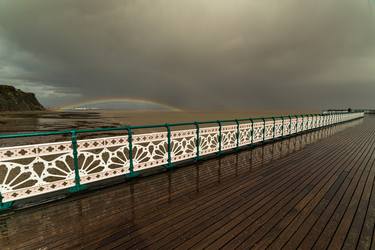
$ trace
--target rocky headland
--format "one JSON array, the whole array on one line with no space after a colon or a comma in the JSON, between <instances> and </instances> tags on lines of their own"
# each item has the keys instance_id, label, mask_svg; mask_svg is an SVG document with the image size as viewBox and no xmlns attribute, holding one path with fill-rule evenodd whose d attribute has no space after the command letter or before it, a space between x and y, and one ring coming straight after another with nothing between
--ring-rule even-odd
<instances>
[{"instance_id":1,"label":"rocky headland","mask_svg":"<svg viewBox=\"0 0 375 250\"><path fill-rule=\"evenodd\" d=\"M28 93L9 85L0 85L0 112L26 111L41 111L46 110L40 103L37 99L34 93Z\"/></svg>"}]
</instances>

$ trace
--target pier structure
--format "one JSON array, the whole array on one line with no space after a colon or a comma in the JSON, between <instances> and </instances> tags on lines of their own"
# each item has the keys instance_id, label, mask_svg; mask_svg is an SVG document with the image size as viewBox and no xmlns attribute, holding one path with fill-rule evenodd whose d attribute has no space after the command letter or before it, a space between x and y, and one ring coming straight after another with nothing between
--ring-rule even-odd
<instances>
[{"instance_id":1,"label":"pier structure","mask_svg":"<svg viewBox=\"0 0 375 250\"><path fill-rule=\"evenodd\" d=\"M86 151L95 154L114 150L112 156L116 156L126 162L117 151L119 140L132 149L130 155L143 155L135 145L146 147L145 140L154 141L160 134L167 152L155 166L142 164L136 157L119 176L142 175L143 166L149 171L159 166L169 170L142 178L132 178L110 187L89 192L90 184L87 173L78 168L70 176L72 184L65 189L75 193L67 198L25 209L6 210L0 218L0 245L10 248L104 248L108 249L173 248L215 249L252 248L263 249L268 247L294 249L299 247L303 249L318 248L374 249L375 245L375 180L375 118L369 116L363 117L363 113L315 115L324 118L314 120L314 115L253 120L246 122L237 119L232 126L218 121L215 127L195 123L195 129L174 130L172 125L165 125L167 132L144 133L140 138L130 130L126 136L102 139L101 149L95 148L97 139L73 140L68 148L73 151L71 162L72 166L86 166L81 154ZM190 136L195 145L200 145L210 135L216 143L209 153L202 147L194 147L192 152L176 153L174 141L183 138L178 146L190 145L186 137ZM34 195L35 200L41 199L46 193ZM189 160L181 169L177 163ZM3 204L17 200L3 198ZM157 159L144 154L148 161ZM202 161L201 157L210 156L208 160ZM77 173L79 177L79 187L74 189L77 185ZM3 192L6 197L13 191ZM29 198L23 197L19 202L25 201ZM103 167L98 175L107 170Z\"/></svg>"}]
</instances>

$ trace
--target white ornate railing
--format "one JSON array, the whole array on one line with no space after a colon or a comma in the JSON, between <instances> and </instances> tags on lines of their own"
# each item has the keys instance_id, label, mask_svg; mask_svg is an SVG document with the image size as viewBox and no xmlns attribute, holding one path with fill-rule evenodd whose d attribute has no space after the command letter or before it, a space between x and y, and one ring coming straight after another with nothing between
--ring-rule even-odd
<instances>
[{"instance_id":1,"label":"white ornate railing","mask_svg":"<svg viewBox=\"0 0 375 250\"><path fill-rule=\"evenodd\" d=\"M139 134L133 134L133 130L143 127L125 127L126 133L118 136L93 139L77 140L77 134L85 131L70 131L61 133L71 133L72 141L0 148L0 194L2 198L0 204L69 188L73 191L79 190L86 184L122 175L133 175L140 171L159 166L171 167L173 163L191 159L198 159L202 156L257 143L272 140L305 131L364 117L364 113L342 113L337 114L293 116L274 118L243 119L239 120L183 124L169 124L163 125L168 131L162 132ZM181 125L195 125L194 129L180 130L170 130ZM14 137L42 135L37 133L25 135L15 135ZM203 124L214 124L214 126L202 127ZM1 138L13 138L7 135ZM231 125L222 125L231 122ZM122 130L118 128L114 130Z\"/></svg>"}]
</instances>

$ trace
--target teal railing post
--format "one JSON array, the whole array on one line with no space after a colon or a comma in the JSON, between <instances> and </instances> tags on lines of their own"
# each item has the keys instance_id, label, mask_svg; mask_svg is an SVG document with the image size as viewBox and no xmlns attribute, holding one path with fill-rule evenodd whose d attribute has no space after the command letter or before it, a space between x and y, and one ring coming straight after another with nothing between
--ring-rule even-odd
<instances>
[{"instance_id":1,"label":"teal railing post","mask_svg":"<svg viewBox=\"0 0 375 250\"><path fill-rule=\"evenodd\" d=\"M315 130L317 127L317 119L318 121L317 116L315 113L313 116L313 120L315 124L314 127ZM314 118L315 116L315 120Z\"/></svg>"},{"instance_id":2,"label":"teal railing post","mask_svg":"<svg viewBox=\"0 0 375 250\"><path fill-rule=\"evenodd\" d=\"M81 184L80 174L79 171L78 152L77 134L76 130L72 130L71 133L71 140L73 155L74 172L75 176L75 186L70 188L69 191L72 193L78 192L83 190L87 188L86 186Z\"/></svg>"},{"instance_id":3,"label":"teal railing post","mask_svg":"<svg viewBox=\"0 0 375 250\"><path fill-rule=\"evenodd\" d=\"M237 131L236 132L236 150L240 149L239 148L240 134L240 127L239 122L236 118L235 123L236 121L236 127Z\"/></svg>"},{"instance_id":4,"label":"teal railing post","mask_svg":"<svg viewBox=\"0 0 375 250\"><path fill-rule=\"evenodd\" d=\"M263 138L262 142L266 141L265 140L266 129L266 125L265 118L262 118L263 122Z\"/></svg>"},{"instance_id":5,"label":"teal railing post","mask_svg":"<svg viewBox=\"0 0 375 250\"><path fill-rule=\"evenodd\" d=\"M133 178L139 176L139 173L134 171L134 167L133 144L133 136L131 127L128 127L127 130L128 134L128 138L129 156L129 173L125 176L128 178Z\"/></svg>"},{"instance_id":6,"label":"teal railing post","mask_svg":"<svg viewBox=\"0 0 375 250\"><path fill-rule=\"evenodd\" d=\"M219 145L219 150L217 154L218 156L222 154L222 122L219 120L217 120L217 122L219 126L218 145L219 143L218 147Z\"/></svg>"},{"instance_id":7,"label":"teal railing post","mask_svg":"<svg viewBox=\"0 0 375 250\"><path fill-rule=\"evenodd\" d=\"M299 123L299 119L298 115L295 115L296 119L296 134L298 134L299 130L298 132Z\"/></svg>"},{"instance_id":8,"label":"teal railing post","mask_svg":"<svg viewBox=\"0 0 375 250\"><path fill-rule=\"evenodd\" d=\"M316 124L317 124L316 120L317 122L317 118L316 114L313 114L313 126L314 130L317 126Z\"/></svg>"},{"instance_id":9,"label":"teal railing post","mask_svg":"<svg viewBox=\"0 0 375 250\"><path fill-rule=\"evenodd\" d=\"M312 114L312 129L315 129L316 127L316 123L315 125L316 121L315 123L316 119L316 114Z\"/></svg>"},{"instance_id":10,"label":"teal railing post","mask_svg":"<svg viewBox=\"0 0 375 250\"><path fill-rule=\"evenodd\" d=\"M319 128L322 127L322 122L323 124L322 119L322 114L319 114L319 119L318 126Z\"/></svg>"},{"instance_id":11,"label":"teal railing post","mask_svg":"<svg viewBox=\"0 0 375 250\"><path fill-rule=\"evenodd\" d=\"M250 145L254 144L253 143L254 128L254 122L252 118L248 119L251 121L251 125L250 138Z\"/></svg>"},{"instance_id":12,"label":"teal railing post","mask_svg":"<svg viewBox=\"0 0 375 250\"><path fill-rule=\"evenodd\" d=\"M311 115L309 114L307 114L307 120L306 127L306 131L310 130L309 129L310 119Z\"/></svg>"},{"instance_id":13,"label":"teal railing post","mask_svg":"<svg viewBox=\"0 0 375 250\"><path fill-rule=\"evenodd\" d=\"M304 119L305 116L303 115L301 115L302 121L301 127L301 131L299 132L303 132L304 130L304 122L305 124Z\"/></svg>"},{"instance_id":14,"label":"teal railing post","mask_svg":"<svg viewBox=\"0 0 375 250\"><path fill-rule=\"evenodd\" d=\"M309 131L311 126L310 120L311 116L311 114L307 114L307 121L306 130Z\"/></svg>"},{"instance_id":15,"label":"teal railing post","mask_svg":"<svg viewBox=\"0 0 375 250\"><path fill-rule=\"evenodd\" d=\"M2 195L0 191L0 211L4 211L9 209L13 206L13 202L12 201L8 202L3 202L4 197Z\"/></svg>"},{"instance_id":16,"label":"teal railing post","mask_svg":"<svg viewBox=\"0 0 375 250\"><path fill-rule=\"evenodd\" d=\"M171 147L171 129L169 125L167 124L165 124L165 126L167 130L167 146L168 156L166 168L168 169L172 169L173 168L171 152L172 148Z\"/></svg>"},{"instance_id":17,"label":"teal railing post","mask_svg":"<svg viewBox=\"0 0 375 250\"><path fill-rule=\"evenodd\" d=\"M275 138L276 127L275 129L276 122L275 117L272 117L273 121L273 141Z\"/></svg>"},{"instance_id":18,"label":"teal railing post","mask_svg":"<svg viewBox=\"0 0 375 250\"><path fill-rule=\"evenodd\" d=\"M308 114L307 117L307 130L310 130L311 126L310 117L311 119L311 114Z\"/></svg>"},{"instance_id":19,"label":"teal railing post","mask_svg":"<svg viewBox=\"0 0 375 250\"><path fill-rule=\"evenodd\" d=\"M293 134L292 133L292 117L290 114L289 116L290 121L289 126L289 135Z\"/></svg>"},{"instance_id":20,"label":"teal railing post","mask_svg":"<svg viewBox=\"0 0 375 250\"><path fill-rule=\"evenodd\" d=\"M319 114L319 128L323 126L323 115L321 114Z\"/></svg>"},{"instance_id":21,"label":"teal railing post","mask_svg":"<svg viewBox=\"0 0 375 250\"><path fill-rule=\"evenodd\" d=\"M301 131L299 132L301 132L305 131L305 120L304 122L305 116L303 115L301 115L302 120Z\"/></svg>"},{"instance_id":22,"label":"teal railing post","mask_svg":"<svg viewBox=\"0 0 375 250\"><path fill-rule=\"evenodd\" d=\"M199 161L201 159L200 156L200 130L199 123L195 121L194 123L196 128L196 156L195 161Z\"/></svg>"}]
</instances>

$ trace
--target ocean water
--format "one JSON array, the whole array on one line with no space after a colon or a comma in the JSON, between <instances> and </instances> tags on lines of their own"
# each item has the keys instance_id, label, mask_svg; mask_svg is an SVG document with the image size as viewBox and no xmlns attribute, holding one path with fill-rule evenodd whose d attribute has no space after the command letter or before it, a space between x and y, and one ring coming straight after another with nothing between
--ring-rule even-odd
<instances>
[{"instance_id":1,"label":"ocean water","mask_svg":"<svg viewBox=\"0 0 375 250\"><path fill-rule=\"evenodd\" d=\"M50 131L72 129L81 129L107 127L114 127L124 125L134 125L157 124L215 120L236 119L265 116L294 114L299 113L313 113L310 111L296 111L292 112L278 111L154 111L156 110L144 111L114 110L92 110L90 111L73 111L57 112L53 111L39 112L30 112L2 113L0 117L0 133L13 133L39 131Z\"/></svg>"}]
</instances>

